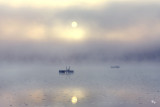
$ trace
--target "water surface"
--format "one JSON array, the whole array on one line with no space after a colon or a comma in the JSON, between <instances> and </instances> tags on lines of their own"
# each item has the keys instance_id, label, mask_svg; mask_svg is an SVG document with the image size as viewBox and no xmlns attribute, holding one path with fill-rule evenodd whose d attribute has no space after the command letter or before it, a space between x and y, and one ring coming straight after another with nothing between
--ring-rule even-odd
<instances>
[{"instance_id":1,"label":"water surface","mask_svg":"<svg viewBox=\"0 0 160 107\"><path fill-rule=\"evenodd\" d=\"M54 65L48 64L1 64L0 69L0 107L160 107L160 101L160 69L159 65L154 63L138 64L131 63L129 64L119 64L120 68L111 68L112 64L91 64L87 65L79 64L81 65L75 64L71 66L75 73L69 75L65 75L59 74L58 69L65 69L65 66L60 65L56 64Z\"/></svg>"}]
</instances>

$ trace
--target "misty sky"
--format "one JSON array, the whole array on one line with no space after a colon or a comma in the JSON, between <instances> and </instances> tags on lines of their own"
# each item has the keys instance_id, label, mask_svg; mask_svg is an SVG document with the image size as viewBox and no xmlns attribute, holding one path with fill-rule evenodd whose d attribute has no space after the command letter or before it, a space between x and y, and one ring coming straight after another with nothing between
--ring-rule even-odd
<instances>
[{"instance_id":1,"label":"misty sky","mask_svg":"<svg viewBox=\"0 0 160 107\"><path fill-rule=\"evenodd\" d=\"M22 60L26 61L30 60L32 61L36 60L43 61L50 61L54 62L59 61L80 61L95 60L99 61L116 60L147 60L160 61L160 2L157 0L88 0L29 0L0 0L0 57L1 61ZM74 27L72 26L72 22L76 22L78 26Z\"/></svg>"}]
</instances>

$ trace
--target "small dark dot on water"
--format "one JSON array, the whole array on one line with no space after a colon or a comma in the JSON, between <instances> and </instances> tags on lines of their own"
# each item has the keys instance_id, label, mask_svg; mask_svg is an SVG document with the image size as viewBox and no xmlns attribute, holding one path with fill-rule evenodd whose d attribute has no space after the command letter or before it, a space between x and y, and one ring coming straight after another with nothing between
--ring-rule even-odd
<instances>
[{"instance_id":1,"label":"small dark dot on water","mask_svg":"<svg viewBox=\"0 0 160 107\"><path fill-rule=\"evenodd\" d=\"M12 106L11 104L10 106Z\"/></svg>"},{"instance_id":2,"label":"small dark dot on water","mask_svg":"<svg viewBox=\"0 0 160 107\"><path fill-rule=\"evenodd\" d=\"M27 105L28 107L28 104L24 103L26 107Z\"/></svg>"}]
</instances>

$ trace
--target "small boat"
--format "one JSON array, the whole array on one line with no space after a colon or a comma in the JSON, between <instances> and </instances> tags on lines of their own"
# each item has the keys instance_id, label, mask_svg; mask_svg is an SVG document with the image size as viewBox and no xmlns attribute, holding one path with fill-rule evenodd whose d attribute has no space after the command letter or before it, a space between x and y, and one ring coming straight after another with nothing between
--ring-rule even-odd
<instances>
[{"instance_id":1,"label":"small boat","mask_svg":"<svg viewBox=\"0 0 160 107\"><path fill-rule=\"evenodd\" d=\"M111 66L112 70L113 68L117 68L117 69L121 67L117 65L114 66Z\"/></svg>"},{"instance_id":2,"label":"small boat","mask_svg":"<svg viewBox=\"0 0 160 107\"><path fill-rule=\"evenodd\" d=\"M72 70L70 70L70 66L68 69L66 66L66 70L59 70L59 73L62 74L73 74L75 72Z\"/></svg>"}]
</instances>

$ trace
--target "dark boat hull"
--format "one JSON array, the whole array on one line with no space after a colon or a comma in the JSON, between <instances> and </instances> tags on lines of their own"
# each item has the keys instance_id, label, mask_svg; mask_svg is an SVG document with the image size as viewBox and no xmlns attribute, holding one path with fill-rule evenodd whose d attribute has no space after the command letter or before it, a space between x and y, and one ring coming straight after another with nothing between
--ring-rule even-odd
<instances>
[{"instance_id":1,"label":"dark boat hull","mask_svg":"<svg viewBox=\"0 0 160 107\"><path fill-rule=\"evenodd\" d=\"M75 72L72 70L59 70L59 73L62 74L71 74Z\"/></svg>"}]
</instances>

